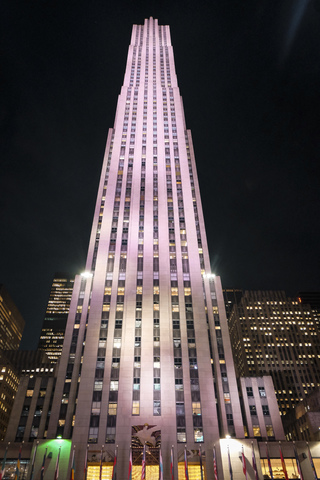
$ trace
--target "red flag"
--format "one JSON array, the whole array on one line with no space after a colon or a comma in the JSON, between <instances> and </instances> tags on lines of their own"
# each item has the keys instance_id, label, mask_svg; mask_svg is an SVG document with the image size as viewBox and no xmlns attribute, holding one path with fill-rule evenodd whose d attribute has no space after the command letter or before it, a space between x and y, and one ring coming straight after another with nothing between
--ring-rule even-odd
<instances>
[{"instance_id":1,"label":"red flag","mask_svg":"<svg viewBox=\"0 0 320 480\"><path fill-rule=\"evenodd\" d=\"M218 480L217 464L216 459L215 445L214 444L213 451L213 459L214 475L214 479L217 480Z\"/></svg>"},{"instance_id":2,"label":"red flag","mask_svg":"<svg viewBox=\"0 0 320 480\"><path fill-rule=\"evenodd\" d=\"M247 476L246 461L244 453L243 445L242 447L242 456L243 472L244 473L246 480L247 480Z\"/></svg>"},{"instance_id":3,"label":"red flag","mask_svg":"<svg viewBox=\"0 0 320 480\"><path fill-rule=\"evenodd\" d=\"M185 473L185 480L189 480L188 467L187 454L186 447L185 445L184 453L184 457Z\"/></svg>"},{"instance_id":4,"label":"red flag","mask_svg":"<svg viewBox=\"0 0 320 480\"><path fill-rule=\"evenodd\" d=\"M174 480L174 458L173 447L172 445L171 450L170 466L171 480Z\"/></svg>"},{"instance_id":5,"label":"red flag","mask_svg":"<svg viewBox=\"0 0 320 480\"><path fill-rule=\"evenodd\" d=\"M255 474L255 479L258 480L259 480L258 475L256 462L254 448L253 441L252 443L252 464Z\"/></svg>"},{"instance_id":6,"label":"red flag","mask_svg":"<svg viewBox=\"0 0 320 480\"><path fill-rule=\"evenodd\" d=\"M116 475L117 459L117 451L118 445L115 450L114 460L113 467L112 476L112 480L116 480Z\"/></svg>"},{"instance_id":7,"label":"red flag","mask_svg":"<svg viewBox=\"0 0 320 480\"><path fill-rule=\"evenodd\" d=\"M142 466L141 476L141 480L145 480L146 461L146 445L144 445L143 449Z\"/></svg>"},{"instance_id":8,"label":"red flag","mask_svg":"<svg viewBox=\"0 0 320 480\"><path fill-rule=\"evenodd\" d=\"M55 471L54 476L54 480L58 480L59 474L59 463L61 447L60 445L58 455L56 463Z\"/></svg>"},{"instance_id":9,"label":"red flag","mask_svg":"<svg viewBox=\"0 0 320 480\"><path fill-rule=\"evenodd\" d=\"M279 446L280 456L283 472L285 476L285 480L289 480L284 459L282 452L281 446L281 442L279 442Z\"/></svg>"},{"instance_id":10,"label":"red flag","mask_svg":"<svg viewBox=\"0 0 320 480\"><path fill-rule=\"evenodd\" d=\"M132 449L130 446L129 466L128 476L128 480L132 480Z\"/></svg>"}]
</instances>

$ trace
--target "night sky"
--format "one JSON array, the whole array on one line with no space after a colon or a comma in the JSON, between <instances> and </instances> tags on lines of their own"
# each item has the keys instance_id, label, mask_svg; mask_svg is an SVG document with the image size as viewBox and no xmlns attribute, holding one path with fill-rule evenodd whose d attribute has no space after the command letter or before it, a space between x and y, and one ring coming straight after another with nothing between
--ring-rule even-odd
<instances>
[{"instance_id":1,"label":"night sky","mask_svg":"<svg viewBox=\"0 0 320 480\"><path fill-rule=\"evenodd\" d=\"M0 240L1 244L0 281L5 284L26 321L22 348L36 348L53 276L56 271L81 272L84 267L108 128L113 126L117 99L123 80L132 24L141 24L149 15L170 26L180 91L183 96L187 125L192 131L210 252L212 271L222 276L222 286L249 289L283 289L291 296L299 290L320 290L319 268L320 88L320 0L246 0L114 2L100 1L6 0L0 7L1 51Z\"/></svg>"}]
</instances>

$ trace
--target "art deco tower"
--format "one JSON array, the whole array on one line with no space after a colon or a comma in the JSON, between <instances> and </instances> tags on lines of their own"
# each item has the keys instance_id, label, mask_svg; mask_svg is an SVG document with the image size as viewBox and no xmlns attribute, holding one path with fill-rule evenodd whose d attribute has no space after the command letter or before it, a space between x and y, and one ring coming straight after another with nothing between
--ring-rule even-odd
<instances>
[{"instance_id":1,"label":"art deco tower","mask_svg":"<svg viewBox=\"0 0 320 480\"><path fill-rule=\"evenodd\" d=\"M59 435L72 439L77 446L76 453L77 469L82 470L87 443L95 444L98 452L102 444L111 453L118 444L118 478L127 478L130 445L135 446L136 459L144 440L151 449L161 443L165 472L169 471L171 444L178 458L186 443L191 451L202 443L208 459L212 459L212 447L221 435L229 434L241 438L244 434L220 280L211 275L208 251L191 135L186 128L182 101L177 82L169 26L159 26L157 21L151 18L142 25L133 27L123 87L119 96L114 126L109 131L94 217L85 275L76 277L48 431L48 439ZM208 471L212 462L207 461Z\"/></svg>"}]
</instances>

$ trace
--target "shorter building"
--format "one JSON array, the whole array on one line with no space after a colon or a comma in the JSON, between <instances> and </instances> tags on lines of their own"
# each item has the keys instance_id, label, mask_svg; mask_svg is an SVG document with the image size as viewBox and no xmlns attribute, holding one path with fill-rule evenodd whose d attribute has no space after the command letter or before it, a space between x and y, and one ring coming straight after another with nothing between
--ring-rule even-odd
<instances>
[{"instance_id":1,"label":"shorter building","mask_svg":"<svg viewBox=\"0 0 320 480\"><path fill-rule=\"evenodd\" d=\"M0 284L0 350L5 350L18 349L21 341L23 330L24 330L25 322L18 309L8 292L3 284Z\"/></svg>"},{"instance_id":2,"label":"shorter building","mask_svg":"<svg viewBox=\"0 0 320 480\"><path fill-rule=\"evenodd\" d=\"M240 390L241 400L244 416L244 421L247 432L245 433L251 438L255 438L258 440L270 441L275 440L285 440L285 436L278 407L277 401L271 376L265 376L263 377L252 377L240 378Z\"/></svg>"},{"instance_id":3,"label":"shorter building","mask_svg":"<svg viewBox=\"0 0 320 480\"><path fill-rule=\"evenodd\" d=\"M238 304L235 304L228 322L233 353L237 375L243 377L271 375L273 380L280 413L283 416L293 410L295 406L320 385L320 372L319 331L317 323L309 305L303 305L296 300L288 298L283 291L246 291Z\"/></svg>"},{"instance_id":4,"label":"shorter building","mask_svg":"<svg viewBox=\"0 0 320 480\"><path fill-rule=\"evenodd\" d=\"M44 372L46 368L53 367L50 364L50 360L46 354L46 353L40 350L7 350L4 352L6 357L12 364L17 371L19 376L23 374L30 373L35 373Z\"/></svg>"},{"instance_id":5,"label":"shorter building","mask_svg":"<svg viewBox=\"0 0 320 480\"><path fill-rule=\"evenodd\" d=\"M45 351L52 363L56 363L61 356L67 320L73 288L74 280L69 274L61 273L56 273L53 280L52 284L45 316L40 337L38 348L41 350Z\"/></svg>"},{"instance_id":6,"label":"shorter building","mask_svg":"<svg viewBox=\"0 0 320 480\"><path fill-rule=\"evenodd\" d=\"M43 370L38 373L33 371L27 372L20 377L20 381L14 405L14 415L12 415L9 423L5 440L7 442L22 442L29 443L38 438L45 439L49 421L54 390L55 382L55 368L52 364L48 365L39 366L37 370Z\"/></svg>"},{"instance_id":7,"label":"shorter building","mask_svg":"<svg viewBox=\"0 0 320 480\"><path fill-rule=\"evenodd\" d=\"M320 390L317 389L296 406L293 413L286 419L285 426L288 440L320 441Z\"/></svg>"},{"instance_id":8,"label":"shorter building","mask_svg":"<svg viewBox=\"0 0 320 480\"><path fill-rule=\"evenodd\" d=\"M0 351L0 441L3 441L6 433L9 421L11 414L16 393L18 388L19 382L19 373L17 369L7 357L4 352Z\"/></svg>"},{"instance_id":9,"label":"shorter building","mask_svg":"<svg viewBox=\"0 0 320 480\"><path fill-rule=\"evenodd\" d=\"M227 318L229 319L234 305L240 302L244 292L242 289L236 289L224 288L223 290L223 294L225 305Z\"/></svg>"}]
</instances>

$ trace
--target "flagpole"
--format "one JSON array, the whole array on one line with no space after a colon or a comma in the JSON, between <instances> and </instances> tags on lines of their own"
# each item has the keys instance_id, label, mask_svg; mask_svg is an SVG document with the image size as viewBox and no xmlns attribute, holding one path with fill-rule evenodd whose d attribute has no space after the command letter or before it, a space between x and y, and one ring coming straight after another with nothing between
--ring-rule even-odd
<instances>
[{"instance_id":1,"label":"flagpole","mask_svg":"<svg viewBox=\"0 0 320 480\"><path fill-rule=\"evenodd\" d=\"M185 480L189 480L188 468L187 453L187 445L185 445L184 454L185 471Z\"/></svg>"},{"instance_id":2,"label":"flagpole","mask_svg":"<svg viewBox=\"0 0 320 480\"><path fill-rule=\"evenodd\" d=\"M244 448L242 444L242 456L243 472L244 473L246 480L247 480L247 476L246 461L244 453Z\"/></svg>"},{"instance_id":3,"label":"flagpole","mask_svg":"<svg viewBox=\"0 0 320 480\"><path fill-rule=\"evenodd\" d=\"M170 466L171 480L174 480L174 447L172 444L171 451Z\"/></svg>"},{"instance_id":4,"label":"flagpole","mask_svg":"<svg viewBox=\"0 0 320 480\"><path fill-rule=\"evenodd\" d=\"M71 465L70 478L70 480L75 480L75 450L76 446L74 445L73 449Z\"/></svg>"},{"instance_id":5,"label":"flagpole","mask_svg":"<svg viewBox=\"0 0 320 480\"><path fill-rule=\"evenodd\" d=\"M295 441L293 441L293 445L295 457L297 465L298 471L300 478L300 480L304 480L304 478L302 472L301 466L298 454L295 444Z\"/></svg>"},{"instance_id":6,"label":"flagpole","mask_svg":"<svg viewBox=\"0 0 320 480\"><path fill-rule=\"evenodd\" d=\"M159 449L159 480L164 480L163 463L161 447Z\"/></svg>"},{"instance_id":7,"label":"flagpole","mask_svg":"<svg viewBox=\"0 0 320 480\"><path fill-rule=\"evenodd\" d=\"M227 446L228 460L229 470L230 480L233 480L233 474L231 461L230 454L230 449L228 444Z\"/></svg>"},{"instance_id":8,"label":"flagpole","mask_svg":"<svg viewBox=\"0 0 320 480\"><path fill-rule=\"evenodd\" d=\"M259 480L258 474L256 461L254 449L253 441L251 442L252 444L252 464L255 474L255 479L258 480Z\"/></svg>"},{"instance_id":9,"label":"flagpole","mask_svg":"<svg viewBox=\"0 0 320 480\"><path fill-rule=\"evenodd\" d=\"M281 445L281 441L279 441L279 446L280 456L283 472L285 476L285 480L289 480L284 459L282 452Z\"/></svg>"},{"instance_id":10,"label":"flagpole","mask_svg":"<svg viewBox=\"0 0 320 480\"><path fill-rule=\"evenodd\" d=\"M146 476L146 444L144 444L143 448L142 465L141 476L141 480L145 480Z\"/></svg>"},{"instance_id":11,"label":"flagpole","mask_svg":"<svg viewBox=\"0 0 320 480\"><path fill-rule=\"evenodd\" d=\"M268 444L269 443L265 442L266 450L267 459L269 471L270 476L271 480L274 480L273 473L272 469L271 462L269 455L268 448Z\"/></svg>"},{"instance_id":12,"label":"flagpole","mask_svg":"<svg viewBox=\"0 0 320 480\"><path fill-rule=\"evenodd\" d=\"M201 480L203 480L203 476L202 461L202 456L201 445L200 443L199 449L200 465Z\"/></svg>"},{"instance_id":13,"label":"flagpole","mask_svg":"<svg viewBox=\"0 0 320 480\"><path fill-rule=\"evenodd\" d=\"M112 480L116 480L116 476L117 460L117 456L118 444L115 449L114 461L113 466L112 476Z\"/></svg>"},{"instance_id":14,"label":"flagpole","mask_svg":"<svg viewBox=\"0 0 320 480\"><path fill-rule=\"evenodd\" d=\"M313 472L315 479L316 480L318 480L318 478L315 467L313 460L313 459L310 449L309 444L307 441L306 444L308 449L308 453L309 459Z\"/></svg>"},{"instance_id":15,"label":"flagpole","mask_svg":"<svg viewBox=\"0 0 320 480\"><path fill-rule=\"evenodd\" d=\"M30 480L33 480L34 471L34 467L36 455L37 450L39 442L40 441L37 441L35 446L32 462L31 469ZM1 480L2 477L0 477L0 480Z\"/></svg>"},{"instance_id":16,"label":"flagpole","mask_svg":"<svg viewBox=\"0 0 320 480\"><path fill-rule=\"evenodd\" d=\"M217 464L216 460L216 456L215 443L213 446L213 460L214 476L214 480L218 480Z\"/></svg>"},{"instance_id":17,"label":"flagpole","mask_svg":"<svg viewBox=\"0 0 320 480\"><path fill-rule=\"evenodd\" d=\"M87 480L87 469L88 457L88 453L89 445L88 443L86 450L85 462L84 469L84 480Z\"/></svg>"},{"instance_id":18,"label":"flagpole","mask_svg":"<svg viewBox=\"0 0 320 480\"><path fill-rule=\"evenodd\" d=\"M59 446L59 450L56 463L55 471L54 476L54 480L58 480L59 474L59 463L60 459L61 445Z\"/></svg>"},{"instance_id":19,"label":"flagpole","mask_svg":"<svg viewBox=\"0 0 320 480\"><path fill-rule=\"evenodd\" d=\"M46 447L43 459L43 461L41 469L41 473L40 480L43 480L44 478L44 472L46 457L47 452L47 448Z\"/></svg>"},{"instance_id":20,"label":"flagpole","mask_svg":"<svg viewBox=\"0 0 320 480\"><path fill-rule=\"evenodd\" d=\"M102 445L101 450L100 466L99 479L100 480L102 480L102 467L103 455L103 451L104 445Z\"/></svg>"},{"instance_id":21,"label":"flagpole","mask_svg":"<svg viewBox=\"0 0 320 480\"><path fill-rule=\"evenodd\" d=\"M20 475L21 457L22 452L22 448L24 441L22 441L21 445L20 445L18 457L17 462L15 474L14 480L19 480Z\"/></svg>"},{"instance_id":22,"label":"flagpole","mask_svg":"<svg viewBox=\"0 0 320 480\"><path fill-rule=\"evenodd\" d=\"M0 480L3 480L5 472L5 467L7 455L8 450L10 443L9 441L6 447L4 456L1 469L0 474Z\"/></svg>"},{"instance_id":23,"label":"flagpole","mask_svg":"<svg viewBox=\"0 0 320 480\"><path fill-rule=\"evenodd\" d=\"M130 445L129 454L129 465L128 476L128 480L132 480L132 448Z\"/></svg>"}]
</instances>

